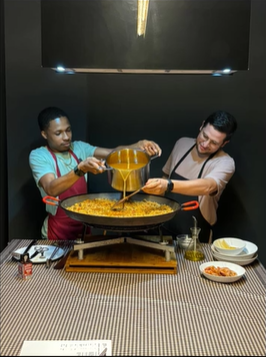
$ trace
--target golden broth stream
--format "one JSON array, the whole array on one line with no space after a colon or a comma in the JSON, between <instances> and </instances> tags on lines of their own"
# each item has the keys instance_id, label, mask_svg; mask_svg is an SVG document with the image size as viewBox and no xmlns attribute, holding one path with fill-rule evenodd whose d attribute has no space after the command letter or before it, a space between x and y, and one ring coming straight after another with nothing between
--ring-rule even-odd
<instances>
[{"instance_id":1,"label":"golden broth stream","mask_svg":"<svg viewBox=\"0 0 266 357\"><path fill-rule=\"evenodd\" d=\"M123 198L125 198L126 194L126 182L131 172L134 170L140 169L146 165L146 163L117 163L113 164L112 162L112 168L117 169L120 174L124 182L123 187Z\"/></svg>"}]
</instances>

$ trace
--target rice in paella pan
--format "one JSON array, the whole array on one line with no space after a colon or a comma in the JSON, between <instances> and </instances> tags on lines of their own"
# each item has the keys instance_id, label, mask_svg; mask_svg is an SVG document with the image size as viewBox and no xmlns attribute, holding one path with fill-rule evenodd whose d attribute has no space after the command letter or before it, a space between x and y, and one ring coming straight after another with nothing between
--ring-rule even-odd
<instances>
[{"instance_id":1,"label":"rice in paella pan","mask_svg":"<svg viewBox=\"0 0 266 357\"><path fill-rule=\"evenodd\" d=\"M87 199L81 202L76 203L66 208L71 211L82 214L97 216L112 217L143 217L167 214L173 212L173 209L169 206L165 204L160 204L156 202L147 200L137 201L128 201L124 202L124 207L120 210L111 210L112 206L118 201L104 198L96 198L94 199ZM119 208L123 207L121 205Z\"/></svg>"}]
</instances>

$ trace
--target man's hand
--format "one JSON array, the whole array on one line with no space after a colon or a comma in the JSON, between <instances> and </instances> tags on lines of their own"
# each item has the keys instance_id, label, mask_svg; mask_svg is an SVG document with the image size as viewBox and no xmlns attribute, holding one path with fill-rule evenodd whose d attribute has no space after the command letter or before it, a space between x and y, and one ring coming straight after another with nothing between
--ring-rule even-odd
<instances>
[{"instance_id":1,"label":"man's hand","mask_svg":"<svg viewBox=\"0 0 266 357\"><path fill-rule=\"evenodd\" d=\"M145 140L140 140L138 144L140 149L145 151L151 156L152 156L156 155L161 156L162 150L158 144L153 141Z\"/></svg>"},{"instance_id":2,"label":"man's hand","mask_svg":"<svg viewBox=\"0 0 266 357\"><path fill-rule=\"evenodd\" d=\"M90 172L96 175L104 172L106 167L105 168L104 161L102 160L100 160L94 157L87 157L86 159L79 163L78 168L84 172L86 172L84 173Z\"/></svg>"},{"instance_id":3,"label":"man's hand","mask_svg":"<svg viewBox=\"0 0 266 357\"><path fill-rule=\"evenodd\" d=\"M150 194L159 195L163 195L167 189L168 181L164 179L158 178L152 178L151 180L150 178L142 189L145 193Z\"/></svg>"}]
</instances>

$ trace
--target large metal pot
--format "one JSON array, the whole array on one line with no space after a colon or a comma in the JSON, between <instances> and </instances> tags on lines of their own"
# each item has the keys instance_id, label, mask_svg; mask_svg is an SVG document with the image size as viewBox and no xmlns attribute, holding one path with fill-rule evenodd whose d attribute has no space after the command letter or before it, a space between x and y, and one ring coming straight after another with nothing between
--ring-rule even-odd
<instances>
[{"instance_id":1,"label":"large metal pot","mask_svg":"<svg viewBox=\"0 0 266 357\"><path fill-rule=\"evenodd\" d=\"M89 215L71 211L66 209L76 203L89 199L104 198L112 200L118 200L122 197L120 192L114 193L98 193L78 195L61 200L50 196L43 197L43 201L48 204L60 206L70 218L77 220L94 227L98 227L113 231L143 231L141 230L157 226L173 218L179 210L192 210L198 208L198 201L193 201L187 202L181 205L175 200L160 196L143 194L137 194L131 198L131 201L143 201L144 199L162 204L166 204L172 208L173 212L161 215L141 217L106 217L94 215Z\"/></svg>"},{"instance_id":2,"label":"large metal pot","mask_svg":"<svg viewBox=\"0 0 266 357\"><path fill-rule=\"evenodd\" d=\"M107 156L106 161L108 172L108 181L111 186L115 189L119 191L126 192L130 192L135 191L139 189L144 186L148 179L150 175L150 160L158 156L151 157L145 152L141 150L137 149L131 149L127 148L112 152Z\"/></svg>"}]
</instances>

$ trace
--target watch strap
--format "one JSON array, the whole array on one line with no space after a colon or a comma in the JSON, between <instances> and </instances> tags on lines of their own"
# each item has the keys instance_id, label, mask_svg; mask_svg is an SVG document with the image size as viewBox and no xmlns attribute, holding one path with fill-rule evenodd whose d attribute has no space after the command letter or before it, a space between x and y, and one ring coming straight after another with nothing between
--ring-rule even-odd
<instances>
[{"instance_id":1,"label":"watch strap","mask_svg":"<svg viewBox=\"0 0 266 357\"><path fill-rule=\"evenodd\" d=\"M81 177L85 175L85 172L79 169L77 164L74 168L74 172L77 176Z\"/></svg>"},{"instance_id":2,"label":"watch strap","mask_svg":"<svg viewBox=\"0 0 266 357\"><path fill-rule=\"evenodd\" d=\"M167 182L167 187L166 192L171 192L173 190L174 186L173 182L169 179L167 179L168 183Z\"/></svg>"}]
</instances>

